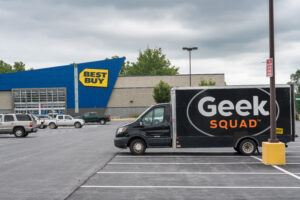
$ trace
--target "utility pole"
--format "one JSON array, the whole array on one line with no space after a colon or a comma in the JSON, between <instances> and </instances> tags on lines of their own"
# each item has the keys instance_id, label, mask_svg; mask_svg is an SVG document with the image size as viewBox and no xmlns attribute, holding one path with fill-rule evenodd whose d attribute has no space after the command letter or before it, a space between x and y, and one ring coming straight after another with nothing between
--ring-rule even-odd
<instances>
[{"instance_id":1,"label":"utility pole","mask_svg":"<svg viewBox=\"0 0 300 200\"><path fill-rule=\"evenodd\" d=\"M279 142L276 135L276 97L275 78L275 60L274 41L274 23L273 4L273 0L269 0L269 39L270 55L270 59L274 60L273 61L273 67L272 72L273 70L273 76L270 77L270 137L268 141L271 143L275 143Z\"/></svg>"},{"instance_id":2,"label":"utility pole","mask_svg":"<svg viewBox=\"0 0 300 200\"><path fill-rule=\"evenodd\" d=\"M190 87L192 85L191 82L191 51L199 49L196 47L184 47L181 49L186 50L189 52L189 77Z\"/></svg>"}]
</instances>

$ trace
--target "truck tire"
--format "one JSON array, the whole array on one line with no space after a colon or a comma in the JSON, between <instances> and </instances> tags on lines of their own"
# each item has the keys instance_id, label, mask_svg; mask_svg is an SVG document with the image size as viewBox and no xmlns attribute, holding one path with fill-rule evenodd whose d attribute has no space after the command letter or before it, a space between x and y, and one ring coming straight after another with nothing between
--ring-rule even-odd
<instances>
[{"instance_id":1,"label":"truck tire","mask_svg":"<svg viewBox=\"0 0 300 200\"><path fill-rule=\"evenodd\" d=\"M240 153L239 147L233 147L233 148L236 152Z\"/></svg>"},{"instance_id":2,"label":"truck tire","mask_svg":"<svg viewBox=\"0 0 300 200\"><path fill-rule=\"evenodd\" d=\"M133 140L130 144L130 150L132 154L136 155L140 155L144 154L146 149L146 145L144 141L140 139L137 139Z\"/></svg>"},{"instance_id":3,"label":"truck tire","mask_svg":"<svg viewBox=\"0 0 300 200\"><path fill-rule=\"evenodd\" d=\"M77 122L74 124L75 128L81 128L82 127L80 123L78 122Z\"/></svg>"},{"instance_id":4,"label":"truck tire","mask_svg":"<svg viewBox=\"0 0 300 200\"><path fill-rule=\"evenodd\" d=\"M50 129L56 129L57 127L55 123L50 123L49 126Z\"/></svg>"},{"instance_id":5,"label":"truck tire","mask_svg":"<svg viewBox=\"0 0 300 200\"><path fill-rule=\"evenodd\" d=\"M24 137L24 136L26 133L24 129L25 128L20 127L16 127L13 131L13 133L15 136L15 137L19 138L20 137Z\"/></svg>"},{"instance_id":6,"label":"truck tire","mask_svg":"<svg viewBox=\"0 0 300 200\"><path fill-rule=\"evenodd\" d=\"M245 139L243 140L239 143L238 148L241 154L246 155L250 155L254 154L255 150L257 149L257 145L255 141L251 139Z\"/></svg>"},{"instance_id":7,"label":"truck tire","mask_svg":"<svg viewBox=\"0 0 300 200\"><path fill-rule=\"evenodd\" d=\"M101 119L100 122L101 125L105 125L106 123L107 122L103 119Z\"/></svg>"}]
</instances>

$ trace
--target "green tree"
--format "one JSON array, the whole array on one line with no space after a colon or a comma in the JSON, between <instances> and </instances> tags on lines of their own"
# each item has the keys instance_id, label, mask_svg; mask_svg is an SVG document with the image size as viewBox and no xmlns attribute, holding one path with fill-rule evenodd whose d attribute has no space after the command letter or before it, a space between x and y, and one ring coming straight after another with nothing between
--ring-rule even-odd
<instances>
[{"instance_id":1,"label":"green tree","mask_svg":"<svg viewBox=\"0 0 300 200\"><path fill-rule=\"evenodd\" d=\"M126 61L126 57L124 55L125 60L123 64L119 74L121 75L119 76L122 76L127 75L128 71L128 67L130 66L130 62L128 61ZM112 58L105 58L105 60L111 59L120 58L119 56L115 55L115 56L110 57Z\"/></svg>"},{"instance_id":2,"label":"green tree","mask_svg":"<svg viewBox=\"0 0 300 200\"><path fill-rule=\"evenodd\" d=\"M25 71L25 64L22 62L14 62L14 64L12 67L10 64L3 62L5 61L0 60L0 74L7 73L17 72L21 71ZM33 70L33 68L29 69L32 70Z\"/></svg>"},{"instance_id":3,"label":"green tree","mask_svg":"<svg viewBox=\"0 0 300 200\"><path fill-rule=\"evenodd\" d=\"M215 86L216 84L217 83L213 81L212 82L210 78L208 81L201 79L199 85L200 86Z\"/></svg>"},{"instance_id":4,"label":"green tree","mask_svg":"<svg viewBox=\"0 0 300 200\"><path fill-rule=\"evenodd\" d=\"M25 64L22 62L15 62L13 66L13 72L25 71Z\"/></svg>"},{"instance_id":5,"label":"green tree","mask_svg":"<svg viewBox=\"0 0 300 200\"><path fill-rule=\"evenodd\" d=\"M167 59L165 54L162 53L162 49L161 48L157 49L153 49L147 48L144 52L140 52L136 63L132 62L127 62L125 66L124 72L125 73L121 75L174 75L178 74L179 67L171 66L171 62Z\"/></svg>"},{"instance_id":6,"label":"green tree","mask_svg":"<svg viewBox=\"0 0 300 200\"><path fill-rule=\"evenodd\" d=\"M296 98L300 98L300 70L297 70L295 73L290 75L290 79L291 81L287 83L290 84L294 84L295 88L295 92L296 92L295 96ZM295 103L296 111L299 115L300 111L300 101L296 101L295 99Z\"/></svg>"},{"instance_id":7,"label":"green tree","mask_svg":"<svg viewBox=\"0 0 300 200\"><path fill-rule=\"evenodd\" d=\"M7 73L13 72L12 71L12 66L7 63L3 62L5 61L0 60L0 74Z\"/></svg>"},{"instance_id":8,"label":"green tree","mask_svg":"<svg viewBox=\"0 0 300 200\"><path fill-rule=\"evenodd\" d=\"M170 102L171 96L170 91L171 93L171 88L169 84L164 82L162 80L159 82L160 83L156 85L153 90L153 97L156 103L166 103Z\"/></svg>"}]
</instances>

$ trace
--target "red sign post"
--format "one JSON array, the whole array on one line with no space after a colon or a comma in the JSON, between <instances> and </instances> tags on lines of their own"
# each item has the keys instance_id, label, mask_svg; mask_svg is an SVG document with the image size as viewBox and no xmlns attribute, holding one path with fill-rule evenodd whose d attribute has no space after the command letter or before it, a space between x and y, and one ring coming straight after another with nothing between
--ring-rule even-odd
<instances>
[{"instance_id":1,"label":"red sign post","mask_svg":"<svg viewBox=\"0 0 300 200\"><path fill-rule=\"evenodd\" d=\"M265 63L267 63L266 68L266 76L269 77L273 77L273 59L271 58L266 60L268 61Z\"/></svg>"}]
</instances>

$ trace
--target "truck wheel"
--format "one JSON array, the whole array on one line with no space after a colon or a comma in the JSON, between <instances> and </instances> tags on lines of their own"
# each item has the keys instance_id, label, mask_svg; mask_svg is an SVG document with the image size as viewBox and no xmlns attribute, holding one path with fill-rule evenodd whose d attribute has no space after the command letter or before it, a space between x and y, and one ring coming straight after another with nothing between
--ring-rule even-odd
<instances>
[{"instance_id":1,"label":"truck wheel","mask_svg":"<svg viewBox=\"0 0 300 200\"><path fill-rule=\"evenodd\" d=\"M56 129L57 127L55 123L50 123L49 125L50 129Z\"/></svg>"},{"instance_id":2,"label":"truck wheel","mask_svg":"<svg viewBox=\"0 0 300 200\"><path fill-rule=\"evenodd\" d=\"M103 119L101 119L100 122L101 125L105 125L106 123L107 122Z\"/></svg>"},{"instance_id":3,"label":"truck wheel","mask_svg":"<svg viewBox=\"0 0 300 200\"><path fill-rule=\"evenodd\" d=\"M143 140L139 139L137 139L133 140L130 144L130 149L131 153L137 155L141 155L145 153L146 147L146 146Z\"/></svg>"},{"instance_id":4,"label":"truck wheel","mask_svg":"<svg viewBox=\"0 0 300 200\"><path fill-rule=\"evenodd\" d=\"M233 147L233 148L236 152L240 153L239 148L237 147Z\"/></svg>"},{"instance_id":5,"label":"truck wheel","mask_svg":"<svg viewBox=\"0 0 300 200\"><path fill-rule=\"evenodd\" d=\"M26 135L24 128L20 127L18 127L14 129L13 133L15 136L16 137L24 137L25 133Z\"/></svg>"},{"instance_id":6,"label":"truck wheel","mask_svg":"<svg viewBox=\"0 0 300 200\"><path fill-rule=\"evenodd\" d=\"M74 124L75 128L81 128L82 127L80 123L78 122L77 122Z\"/></svg>"},{"instance_id":7,"label":"truck wheel","mask_svg":"<svg viewBox=\"0 0 300 200\"><path fill-rule=\"evenodd\" d=\"M251 139L245 139L241 141L239 145L239 150L241 154L246 155L252 155L255 151L257 147L257 146L256 142Z\"/></svg>"}]
</instances>

